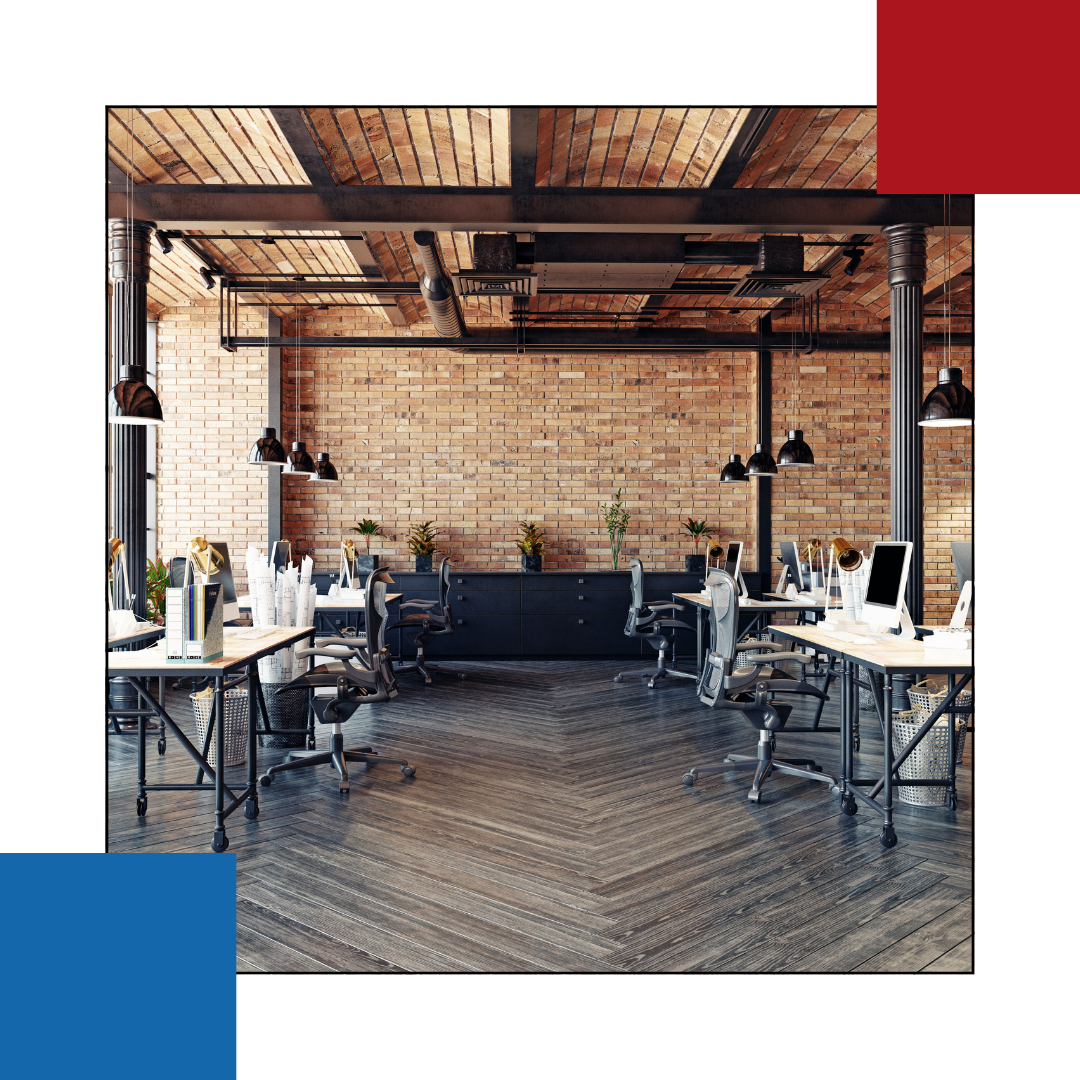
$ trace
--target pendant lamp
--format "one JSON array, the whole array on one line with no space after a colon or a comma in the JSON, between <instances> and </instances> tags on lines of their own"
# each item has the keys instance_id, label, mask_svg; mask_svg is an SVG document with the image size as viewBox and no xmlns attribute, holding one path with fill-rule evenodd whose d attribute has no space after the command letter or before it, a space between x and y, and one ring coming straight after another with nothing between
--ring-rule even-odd
<instances>
[{"instance_id":1,"label":"pendant lamp","mask_svg":"<svg viewBox=\"0 0 1080 1080\"><path fill-rule=\"evenodd\" d=\"M331 461L328 453L318 453L316 456L316 469L310 478L313 481L328 482L336 482L339 478L335 467Z\"/></svg>"},{"instance_id":2,"label":"pendant lamp","mask_svg":"<svg viewBox=\"0 0 1080 1080\"><path fill-rule=\"evenodd\" d=\"M746 482L747 478L747 467L741 463L741 455L737 454L731 454L720 475L720 483L741 482Z\"/></svg>"},{"instance_id":3,"label":"pendant lamp","mask_svg":"<svg viewBox=\"0 0 1080 1080\"><path fill-rule=\"evenodd\" d=\"M776 463L772 456L762 443L756 443L755 451L746 464L746 477L779 476Z\"/></svg>"},{"instance_id":4,"label":"pendant lamp","mask_svg":"<svg viewBox=\"0 0 1080 1080\"><path fill-rule=\"evenodd\" d=\"M814 467L814 457L812 451L803 439L803 431L799 429L793 429L788 431L788 440L780 449L777 459L778 466Z\"/></svg>"},{"instance_id":5,"label":"pendant lamp","mask_svg":"<svg viewBox=\"0 0 1080 1080\"><path fill-rule=\"evenodd\" d=\"M962 384L962 369L955 367L947 367L939 370L937 384L926 397L921 408L919 426L927 427L972 426L974 413L974 395Z\"/></svg>"},{"instance_id":6,"label":"pendant lamp","mask_svg":"<svg viewBox=\"0 0 1080 1080\"><path fill-rule=\"evenodd\" d=\"M108 417L109 423L150 426L161 426L164 422L160 403L154 391L145 381L145 369L139 366L123 365L120 380L112 389L107 398Z\"/></svg>"},{"instance_id":7,"label":"pendant lamp","mask_svg":"<svg viewBox=\"0 0 1080 1080\"><path fill-rule=\"evenodd\" d=\"M306 443L302 441L292 442L292 449L286 460L283 470L283 475L301 477L309 480L316 472L316 464L306 450Z\"/></svg>"},{"instance_id":8,"label":"pendant lamp","mask_svg":"<svg viewBox=\"0 0 1080 1080\"><path fill-rule=\"evenodd\" d=\"M284 448L276 437L276 429L272 427L266 427L262 429L261 437L255 441L249 453L248 464L282 467L286 464L286 456Z\"/></svg>"}]
</instances>

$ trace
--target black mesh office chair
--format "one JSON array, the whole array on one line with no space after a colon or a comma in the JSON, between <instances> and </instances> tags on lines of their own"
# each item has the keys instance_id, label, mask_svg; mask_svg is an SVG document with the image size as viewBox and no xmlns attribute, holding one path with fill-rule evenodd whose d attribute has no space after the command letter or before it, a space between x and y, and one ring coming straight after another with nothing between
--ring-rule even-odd
<instances>
[{"instance_id":1,"label":"black mesh office chair","mask_svg":"<svg viewBox=\"0 0 1080 1080\"><path fill-rule=\"evenodd\" d=\"M830 784L833 794L839 794L838 782L809 759L777 759L773 757L776 731L827 733L838 733L840 729L820 727L820 717L828 689L820 690L772 666L782 661L792 661L806 666L813 658L803 653L787 652L777 643L755 641L754 646L768 653L769 665L759 662L734 668L735 652L743 646L738 641L738 587L729 575L721 573L719 581L709 584L711 640L697 687L699 700L710 706L738 710L746 721L760 731L756 757L731 754L721 763L695 767L682 777L684 785L692 786L700 773L739 768L756 768L754 779L748 798L755 802L760 801L762 785L772 770ZM786 725L794 706L773 701L774 694L797 694L815 697L819 701L817 712L810 727L791 728Z\"/></svg>"},{"instance_id":2,"label":"black mesh office chair","mask_svg":"<svg viewBox=\"0 0 1080 1080\"><path fill-rule=\"evenodd\" d=\"M697 679L696 675L667 666L666 651L674 642L674 637L664 634L662 630L684 628L696 634L696 627L674 618L661 616L661 612L667 609L678 611L685 610L684 606L670 601L645 602L643 598L644 572L640 559L631 556L631 603L624 631L626 636L646 639L658 652L657 667L621 673L614 677L614 682L619 683L626 675L637 675L648 678L648 687L653 688L657 680L671 676L693 680Z\"/></svg>"},{"instance_id":3,"label":"black mesh office chair","mask_svg":"<svg viewBox=\"0 0 1080 1080\"><path fill-rule=\"evenodd\" d=\"M314 696L311 702L319 723L331 725L330 747L328 751L291 750L283 763L271 767L259 778L262 786L269 786L277 773L328 763L338 772L340 793L348 793L350 786L346 762L397 764L407 778L416 771L406 760L383 758L369 746L345 748L341 725L362 705L391 700L397 695L397 687L384 639L387 617L385 598L387 584L393 583L387 571L376 569L367 578L365 602L367 634L316 638L314 649L296 648L295 655L301 658L323 653L340 656L341 660L321 664L294 679L280 692L306 693L314 689L332 687L337 691L334 697Z\"/></svg>"},{"instance_id":4,"label":"black mesh office chair","mask_svg":"<svg viewBox=\"0 0 1080 1080\"><path fill-rule=\"evenodd\" d=\"M399 604L399 613L411 608L417 610L394 623L389 628L403 628L405 632L418 631L410 640L417 648L417 662L398 666L396 670L398 674L417 671L423 676L426 685L432 682L431 672L455 674L462 679L466 677L466 672L428 662L424 655L424 645L433 638L455 633L455 624L448 599L450 571L450 558L443 558L439 571L439 601L411 600Z\"/></svg>"}]
</instances>

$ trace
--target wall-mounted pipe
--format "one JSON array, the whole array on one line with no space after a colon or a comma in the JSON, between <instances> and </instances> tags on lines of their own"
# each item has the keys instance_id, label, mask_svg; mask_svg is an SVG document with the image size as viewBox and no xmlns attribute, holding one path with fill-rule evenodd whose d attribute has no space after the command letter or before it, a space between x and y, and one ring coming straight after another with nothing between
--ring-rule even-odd
<instances>
[{"instance_id":1,"label":"wall-mounted pipe","mask_svg":"<svg viewBox=\"0 0 1080 1080\"><path fill-rule=\"evenodd\" d=\"M420 282L420 290L437 333L443 337L464 337L468 335L451 281L442 264L434 232L422 229L413 234L424 268L424 274Z\"/></svg>"}]
</instances>

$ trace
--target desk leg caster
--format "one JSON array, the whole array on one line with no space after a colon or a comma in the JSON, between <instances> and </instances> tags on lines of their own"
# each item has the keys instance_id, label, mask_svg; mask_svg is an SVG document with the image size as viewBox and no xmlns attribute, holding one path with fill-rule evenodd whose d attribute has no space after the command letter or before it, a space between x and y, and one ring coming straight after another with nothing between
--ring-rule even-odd
<instances>
[{"instance_id":1,"label":"desk leg caster","mask_svg":"<svg viewBox=\"0 0 1080 1080\"><path fill-rule=\"evenodd\" d=\"M884 825L879 838L881 845L887 849L896 846L897 840L894 828L890 825Z\"/></svg>"},{"instance_id":2,"label":"desk leg caster","mask_svg":"<svg viewBox=\"0 0 1080 1080\"><path fill-rule=\"evenodd\" d=\"M251 819L258 818L260 810L257 797L251 797L246 801L244 813L246 818Z\"/></svg>"},{"instance_id":3,"label":"desk leg caster","mask_svg":"<svg viewBox=\"0 0 1080 1080\"><path fill-rule=\"evenodd\" d=\"M312 737L308 737L306 744L306 748L309 750L316 750L316 740Z\"/></svg>"},{"instance_id":4,"label":"desk leg caster","mask_svg":"<svg viewBox=\"0 0 1080 1080\"><path fill-rule=\"evenodd\" d=\"M166 751L166 739L163 737L158 740L157 747L158 752L159 756L163 756Z\"/></svg>"},{"instance_id":5,"label":"desk leg caster","mask_svg":"<svg viewBox=\"0 0 1080 1080\"><path fill-rule=\"evenodd\" d=\"M854 796L849 794L843 796L841 802L841 807L842 813L848 816L853 816L857 814L858 807L857 802Z\"/></svg>"},{"instance_id":6,"label":"desk leg caster","mask_svg":"<svg viewBox=\"0 0 1080 1080\"><path fill-rule=\"evenodd\" d=\"M216 852L223 852L229 848L229 841L223 830L215 830L214 836L211 845L212 850Z\"/></svg>"},{"instance_id":7,"label":"desk leg caster","mask_svg":"<svg viewBox=\"0 0 1080 1080\"><path fill-rule=\"evenodd\" d=\"M146 796L137 797L136 804L136 810L137 816L142 817L146 815L147 809L147 800Z\"/></svg>"},{"instance_id":8,"label":"desk leg caster","mask_svg":"<svg viewBox=\"0 0 1080 1080\"><path fill-rule=\"evenodd\" d=\"M948 810L953 811L957 810L957 798L954 790L950 789L947 794L946 803Z\"/></svg>"}]
</instances>

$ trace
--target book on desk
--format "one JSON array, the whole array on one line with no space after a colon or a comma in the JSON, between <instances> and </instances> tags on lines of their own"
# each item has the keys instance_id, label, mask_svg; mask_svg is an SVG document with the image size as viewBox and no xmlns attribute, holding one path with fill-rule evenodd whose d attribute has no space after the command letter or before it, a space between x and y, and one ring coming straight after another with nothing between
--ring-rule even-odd
<instances>
[{"instance_id":1,"label":"book on desk","mask_svg":"<svg viewBox=\"0 0 1080 1080\"><path fill-rule=\"evenodd\" d=\"M222 658L224 650L222 587L220 583L208 584L192 584L166 590L166 628L165 633L166 663L197 664Z\"/></svg>"}]
</instances>

